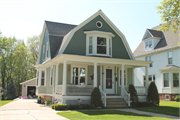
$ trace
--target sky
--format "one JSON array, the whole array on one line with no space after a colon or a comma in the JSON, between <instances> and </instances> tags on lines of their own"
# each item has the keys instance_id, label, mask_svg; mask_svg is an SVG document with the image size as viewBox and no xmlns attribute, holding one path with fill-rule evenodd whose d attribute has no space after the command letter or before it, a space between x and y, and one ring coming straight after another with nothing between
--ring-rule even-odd
<instances>
[{"instance_id":1,"label":"sky","mask_svg":"<svg viewBox=\"0 0 180 120\"><path fill-rule=\"evenodd\" d=\"M42 33L43 25L45 20L64 23L73 24L78 25L95 13L100 9L102 10L105 15L109 18L120 31L124 34L131 49L133 51L138 47L147 28L151 28L161 24L160 18L160 14L157 14L157 10L156 7L160 5L161 0L0 0L0 29L3 36L10 37L14 36L18 39L24 40L26 45L28 37L32 37L34 35L38 35Z\"/></svg>"}]
</instances>

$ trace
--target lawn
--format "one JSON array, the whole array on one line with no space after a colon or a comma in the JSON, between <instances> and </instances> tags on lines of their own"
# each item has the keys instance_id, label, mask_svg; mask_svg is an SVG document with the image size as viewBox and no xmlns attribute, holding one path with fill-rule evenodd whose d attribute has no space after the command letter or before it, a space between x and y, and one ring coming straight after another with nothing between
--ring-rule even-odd
<instances>
[{"instance_id":1,"label":"lawn","mask_svg":"<svg viewBox=\"0 0 180 120\"><path fill-rule=\"evenodd\" d=\"M160 103L159 107L147 107L135 108L138 110L146 111L151 112L164 114L176 116L179 116L180 102L170 101L160 101Z\"/></svg>"},{"instance_id":2,"label":"lawn","mask_svg":"<svg viewBox=\"0 0 180 120\"><path fill-rule=\"evenodd\" d=\"M129 112L125 112L116 110L90 110L88 111L72 111L58 112L57 114L65 117L72 120L101 120L99 119L104 120L120 119L131 120L136 120L134 119L139 120L168 120L168 118L155 117L146 115L142 115L134 113Z\"/></svg>"},{"instance_id":3,"label":"lawn","mask_svg":"<svg viewBox=\"0 0 180 120\"><path fill-rule=\"evenodd\" d=\"M14 101L12 100L1 100L0 102L0 106L2 106L8 103Z\"/></svg>"}]
</instances>

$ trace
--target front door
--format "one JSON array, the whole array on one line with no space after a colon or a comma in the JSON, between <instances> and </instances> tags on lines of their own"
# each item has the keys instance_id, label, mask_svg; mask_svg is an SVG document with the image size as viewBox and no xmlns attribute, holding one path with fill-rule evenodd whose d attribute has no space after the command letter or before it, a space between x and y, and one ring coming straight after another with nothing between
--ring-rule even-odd
<instances>
[{"instance_id":1,"label":"front door","mask_svg":"<svg viewBox=\"0 0 180 120\"><path fill-rule=\"evenodd\" d=\"M105 90L103 91L107 94L114 94L114 83L113 79L114 81L113 76L113 69L111 68L105 68L105 79L104 86Z\"/></svg>"}]
</instances>

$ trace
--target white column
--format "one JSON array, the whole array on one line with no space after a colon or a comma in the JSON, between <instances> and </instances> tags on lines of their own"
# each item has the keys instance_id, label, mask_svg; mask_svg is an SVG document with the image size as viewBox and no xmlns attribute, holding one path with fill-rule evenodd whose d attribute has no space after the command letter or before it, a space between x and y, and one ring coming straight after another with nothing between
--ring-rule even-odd
<instances>
[{"instance_id":1,"label":"white column","mask_svg":"<svg viewBox=\"0 0 180 120\"><path fill-rule=\"evenodd\" d=\"M38 80L39 78L38 82L38 86L41 86L41 78L42 74L40 69L39 71L39 76Z\"/></svg>"},{"instance_id":2,"label":"white column","mask_svg":"<svg viewBox=\"0 0 180 120\"><path fill-rule=\"evenodd\" d=\"M62 95L66 95L66 83L67 69L67 61L64 61L63 64L63 86Z\"/></svg>"},{"instance_id":3,"label":"white column","mask_svg":"<svg viewBox=\"0 0 180 120\"><path fill-rule=\"evenodd\" d=\"M58 81L58 68L59 64L57 62L56 67L56 74L55 87L55 95L57 93L57 89Z\"/></svg>"},{"instance_id":4,"label":"white column","mask_svg":"<svg viewBox=\"0 0 180 120\"><path fill-rule=\"evenodd\" d=\"M123 92L124 86L124 64L122 64L121 67L121 95L124 96Z\"/></svg>"},{"instance_id":5,"label":"white column","mask_svg":"<svg viewBox=\"0 0 180 120\"><path fill-rule=\"evenodd\" d=\"M146 66L145 69L146 83L145 81L146 94L147 96L148 92L148 66Z\"/></svg>"},{"instance_id":6,"label":"white column","mask_svg":"<svg viewBox=\"0 0 180 120\"><path fill-rule=\"evenodd\" d=\"M100 84L102 90L102 65L100 65Z\"/></svg>"},{"instance_id":7,"label":"white column","mask_svg":"<svg viewBox=\"0 0 180 120\"><path fill-rule=\"evenodd\" d=\"M94 87L97 87L97 63L94 63L94 85L93 83Z\"/></svg>"},{"instance_id":8,"label":"white column","mask_svg":"<svg viewBox=\"0 0 180 120\"><path fill-rule=\"evenodd\" d=\"M135 85L134 78L134 69L136 68L132 68L132 85Z\"/></svg>"}]
</instances>

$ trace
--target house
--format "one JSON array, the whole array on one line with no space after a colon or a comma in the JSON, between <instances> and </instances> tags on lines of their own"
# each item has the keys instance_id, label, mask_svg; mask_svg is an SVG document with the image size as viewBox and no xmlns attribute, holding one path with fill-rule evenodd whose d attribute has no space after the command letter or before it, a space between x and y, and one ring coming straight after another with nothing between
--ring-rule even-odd
<instances>
[{"instance_id":1,"label":"house","mask_svg":"<svg viewBox=\"0 0 180 120\"><path fill-rule=\"evenodd\" d=\"M90 104L90 96L92 91L94 87L99 87L102 95L102 101L106 107L121 107L125 106L130 105L130 97L127 92L129 84L134 84L134 68L140 67L144 67L148 70L148 65L153 61L143 61L135 60L125 37L122 33L109 19L100 9L99 11L94 14L79 25L75 25L60 23L55 22L45 21L39 48L38 64L35 65L37 72L37 79L36 94L41 97L45 100L51 100L59 102L57 103L74 104L80 104L78 100L80 100L82 104ZM143 91L145 96L147 92L147 88L143 87ZM115 104L111 105L113 99ZM122 102L120 105L120 100Z\"/></svg>"},{"instance_id":2,"label":"house","mask_svg":"<svg viewBox=\"0 0 180 120\"><path fill-rule=\"evenodd\" d=\"M20 96L24 97L28 97L28 96L33 98L34 97L35 99L36 95L36 78L35 78L28 80L21 83L19 84L22 85L22 95Z\"/></svg>"},{"instance_id":3,"label":"house","mask_svg":"<svg viewBox=\"0 0 180 120\"><path fill-rule=\"evenodd\" d=\"M137 48L133 53L137 61L138 60L154 61L153 63L149 64L148 71L149 71L148 82L155 82L156 85L159 93L160 99L161 100L174 100L176 94L179 94L180 90L180 46L178 45L180 41L180 37L179 35L180 31L179 30L176 34L171 31L166 32L158 31L157 30L159 26L156 26L155 28L149 29L146 30L142 40L138 47ZM135 71L135 85L138 86L144 86L145 82L145 69L143 68L136 68Z\"/></svg>"}]
</instances>

